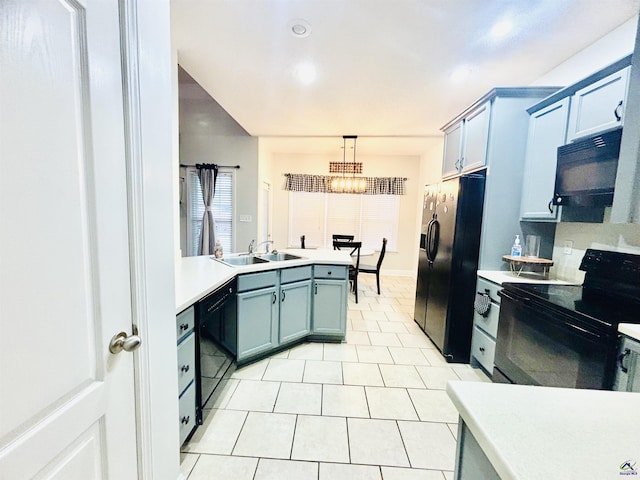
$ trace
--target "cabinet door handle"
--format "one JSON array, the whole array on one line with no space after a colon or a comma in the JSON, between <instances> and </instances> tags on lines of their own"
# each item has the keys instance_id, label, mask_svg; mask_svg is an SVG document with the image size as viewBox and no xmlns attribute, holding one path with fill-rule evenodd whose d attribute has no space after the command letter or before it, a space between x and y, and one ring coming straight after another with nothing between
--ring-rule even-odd
<instances>
[{"instance_id":1,"label":"cabinet door handle","mask_svg":"<svg viewBox=\"0 0 640 480\"><path fill-rule=\"evenodd\" d=\"M181 367L181 371L186 373L187 372L188 372L190 368L189 365L184 365Z\"/></svg>"},{"instance_id":2,"label":"cabinet door handle","mask_svg":"<svg viewBox=\"0 0 640 480\"><path fill-rule=\"evenodd\" d=\"M281 302L284 302L285 301L286 293L287 292L283 291L282 292Z\"/></svg>"},{"instance_id":3,"label":"cabinet door handle","mask_svg":"<svg viewBox=\"0 0 640 480\"><path fill-rule=\"evenodd\" d=\"M484 354L485 350L485 348L483 347L479 347L479 351Z\"/></svg>"},{"instance_id":4,"label":"cabinet door handle","mask_svg":"<svg viewBox=\"0 0 640 480\"><path fill-rule=\"evenodd\" d=\"M621 117L622 113L623 100L621 100L618 104L614 110L614 115L616 119L618 122L621 121L622 115Z\"/></svg>"},{"instance_id":5,"label":"cabinet door handle","mask_svg":"<svg viewBox=\"0 0 640 480\"><path fill-rule=\"evenodd\" d=\"M551 214L553 214L553 200L550 200L548 204L548 209Z\"/></svg>"},{"instance_id":6,"label":"cabinet door handle","mask_svg":"<svg viewBox=\"0 0 640 480\"><path fill-rule=\"evenodd\" d=\"M187 424L189 423L190 417L191 416L185 416L181 418L181 423L186 425Z\"/></svg>"},{"instance_id":7,"label":"cabinet door handle","mask_svg":"<svg viewBox=\"0 0 640 480\"><path fill-rule=\"evenodd\" d=\"M189 327L188 323L184 323L180 325L180 330L182 331L186 331Z\"/></svg>"},{"instance_id":8,"label":"cabinet door handle","mask_svg":"<svg viewBox=\"0 0 640 480\"><path fill-rule=\"evenodd\" d=\"M618 363L620 370L624 373L628 373L628 367L625 367L623 362L624 362L625 357L629 356L631 352L629 348L625 348L625 350L618 357Z\"/></svg>"},{"instance_id":9,"label":"cabinet door handle","mask_svg":"<svg viewBox=\"0 0 640 480\"><path fill-rule=\"evenodd\" d=\"M276 293L274 291L273 293L273 297L272 304L275 304L277 299Z\"/></svg>"},{"instance_id":10,"label":"cabinet door handle","mask_svg":"<svg viewBox=\"0 0 640 480\"><path fill-rule=\"evenodd\" d=\"M314 294L317 295L318 293L318 287L317 282L315 285L314 283L315 289L315 290Z\"/></svg>"}]
</instances>

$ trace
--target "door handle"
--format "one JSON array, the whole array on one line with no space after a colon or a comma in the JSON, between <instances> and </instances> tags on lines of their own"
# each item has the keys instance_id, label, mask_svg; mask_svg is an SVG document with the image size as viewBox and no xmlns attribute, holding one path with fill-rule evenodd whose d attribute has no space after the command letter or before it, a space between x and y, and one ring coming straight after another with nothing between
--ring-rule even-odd
<instances>
[{"instance_id":1,"label":"door handle","mask_svg":"<svg viewBox=\"0 0 640 480\"><path fill-rule=\"evenodd\" d=\"M617 121L621 121L621 112L623 104L623 100L621 100L618 104L614 110L614 115Z\"/></svg>"},{"instance_id":2,"label":"door handle","mask_svg":"<svg viewBox=\"0 0 640 480\"><path fill-rule=\"evenodd\" d=\"M623 362L624 362L625 357L629 356L631 352L629 348L625 348L624 352L619 355L617 361L618 359L618 363L620 370L624 373L628 373L628 367L625 367Z\"/></svg>"},{"instance_id":3,"label":"door handle","mask_svg":"<svg viewBox=\"0 0 640 480\"><path fill-rule=\"evenodd\" d=\"M275 304L277 299L276 293L274 291L273 294L273 299L272 304Z\"/></svg>"},{"instance_id":4,"label":"door handle","mask_svg":"<svg viewBox=\"0 0 640 480\"><path fill-rule=\"evenodd\" d=\"M553 214L553 200L550 200L548 204L548 209L551 214Z\"/></svg>"},{"instance_id":5,"label":"door handle","mask_svg":"<svg viewBox=\"0 0 640 480\"><path fill-rule=\"evenodd\" d=\"M286 293L283 289L282 293L281 302L284 302L286 295Z\"/></svg>"},{"instance_id":6,"label":"door handle","mask_svg":"<svg viewBox=\"0 0 640 480\"><path fill-rule=\"evenodd\" d=\"M122 331L117 334L113 336L110 342L109 347L109 351L113 354L117 354L124 350L124 351L131 352L135 350L140 347L141 343L141 338L137 335L128 335L126 332Z\"/></svg>"}]
</instances>

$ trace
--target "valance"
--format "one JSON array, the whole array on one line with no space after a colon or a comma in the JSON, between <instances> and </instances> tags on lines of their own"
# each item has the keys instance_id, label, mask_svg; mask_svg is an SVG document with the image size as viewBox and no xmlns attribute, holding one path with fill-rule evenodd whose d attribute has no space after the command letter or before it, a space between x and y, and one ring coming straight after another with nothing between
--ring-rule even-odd
<instances>
[{"instance_id":1,"label":"valance","mask_svg":"<svg viewBox=\"0 0 640 480\"><path fill-rule=\"evenodd\" d=\"M332 190L331 186L332 176L321 175L301 174L285 173L285 179L284 190L317 193L343 193ZM359 176L355 179L365 179L367 182L367 189L361 194L372 195L406 195L405 183L407 179L402 177L365 177Z\"/></svg>"}]
</instances>

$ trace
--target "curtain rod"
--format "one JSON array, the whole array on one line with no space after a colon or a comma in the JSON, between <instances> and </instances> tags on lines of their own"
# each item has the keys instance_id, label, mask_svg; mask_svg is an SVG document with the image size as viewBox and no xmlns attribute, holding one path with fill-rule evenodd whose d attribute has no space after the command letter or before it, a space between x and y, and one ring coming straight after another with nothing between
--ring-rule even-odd
<instances>
[{"instance_id":1,"label":"curtain rod","mask_svg":"<svg viewBox=\"0 0 640 480\"><path fill-rule=\"evenodd\" d=\"M241 168L240 165L218 165L219 168L228 168L239 169ZM196 167L196 165L190 165L180 164L179 166L182 168Z\"/></svg>"}]
</instances>

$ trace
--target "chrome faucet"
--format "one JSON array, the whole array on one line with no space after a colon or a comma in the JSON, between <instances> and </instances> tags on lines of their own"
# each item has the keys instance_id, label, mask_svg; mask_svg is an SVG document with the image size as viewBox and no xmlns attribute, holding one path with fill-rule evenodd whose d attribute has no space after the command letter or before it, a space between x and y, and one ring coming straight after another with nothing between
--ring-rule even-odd
<instances>
[{"instance_id":1,"label":"chrome faucet","mask_svg":"<svg viewBox=\"0 0 640 480\"><path fill-rule=\"evenodd\" d=\"M269 252L268 248L268 244L274 245L272 244L275 243L271 240L267 240L267 241L262 242L257 246L260 247L262 245L267 245L266 249L265 247L265 252L267 253Z\"/></svg>"},{"instance_id":2,"label":"chrome faucet","mask_svg":"<svg viewBox=\"0 0 640 480\"><path fill-rule=\"evenodd\" d=\"M248 248L248 254L253 254L255 245L255 240L252 240L249 245Z\"/></svg>"}]
</instances>

